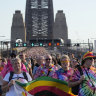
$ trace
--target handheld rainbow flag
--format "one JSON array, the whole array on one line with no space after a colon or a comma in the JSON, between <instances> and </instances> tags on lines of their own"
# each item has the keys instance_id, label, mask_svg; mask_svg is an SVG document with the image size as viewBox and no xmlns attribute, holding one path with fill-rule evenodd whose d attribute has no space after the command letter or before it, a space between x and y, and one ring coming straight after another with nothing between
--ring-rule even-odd
<instances>
[{"instance_id":1,"label":"handheld rainbow flag","mask_svg":"<svg viewBox=\"0 0 96 96\"><path fill-rule=\"evenodd\" d=\"M25 89L29 94L37 96L74 96L76 95L72 94L70 86L69 88L67 82L56 79L49 77L40 77L38 78L37 79L25 84L19 83L21 82L16 81L17 84Z\"/></svg>"}]
</instances>

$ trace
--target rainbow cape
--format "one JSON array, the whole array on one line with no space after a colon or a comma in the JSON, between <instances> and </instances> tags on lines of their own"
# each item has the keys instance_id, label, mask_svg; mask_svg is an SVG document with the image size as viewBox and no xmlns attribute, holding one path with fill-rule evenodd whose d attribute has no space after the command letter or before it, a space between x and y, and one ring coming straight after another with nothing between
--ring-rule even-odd
<instances>
[{"instance_id":1,"label":"rainbow cape","mask_svg":"<svg viewBox=\"0 0 96 96\"><path fill-rule=\"evenodd\" d=\"M49 77L41 77L37 78L37 79L25 84L21 83L17 81L15 82L29 93L29 94L37 96L74 96L76 95L72 94L71 89L72 88L68 87L68 83L67 82L56 79Z\"/></svg>"}]
</instances>

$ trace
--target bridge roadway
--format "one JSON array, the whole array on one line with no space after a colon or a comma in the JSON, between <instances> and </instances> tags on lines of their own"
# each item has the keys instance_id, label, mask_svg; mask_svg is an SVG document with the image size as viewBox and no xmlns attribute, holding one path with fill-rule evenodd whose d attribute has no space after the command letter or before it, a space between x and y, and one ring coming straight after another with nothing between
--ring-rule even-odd
<instances>
[{"instance_id":1,"label":"bridge roadway","mask_svg":"<svg viewBox=\"0 0 96 96\"><path fill-rule=\"evenodd\" d=\"M43 52L44 50L44 53L51 53L49 54L54 53L52 54L56 53L54 54L58 53L65 54L71 53L79 55L77 54L83 54L87 52L88 51L90 50L88 49L83 49L85 50L77 49L73 49L69 47L64 48L66 47L54 47L56 48L52 47L54 48L50 47L17 47L16 49L18 54L21 52L26 52L27 54L27 55L33 53L31 54L35 53L33 54L37 53L36 54L41 52L42 51ZM41 54L43 55L42 52ZM30 53L30 52L31 52L32 53Z\"/></svg>"}]
</instances>

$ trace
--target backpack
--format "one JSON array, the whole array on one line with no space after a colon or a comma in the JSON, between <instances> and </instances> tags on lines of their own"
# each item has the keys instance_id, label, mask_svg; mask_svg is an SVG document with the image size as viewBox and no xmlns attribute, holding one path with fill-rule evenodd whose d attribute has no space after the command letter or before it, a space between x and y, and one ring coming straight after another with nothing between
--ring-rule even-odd
<instances>
[{"instance_id":1,"label":"backpack","mask_svg":"<svg viewBox=\"0 0 96 96\"><path fill-rule=\"evenodd\" d=\"M13 70L12 72L11 70L10 73L9 82L11 80L14 74ZM26 72L23 72L24 80L25 78L28 82L28 76L27 78Z\"/></svg>"},{"instance_id":2,"label":"backpack","mask_svg":"<svg viewBox=\"0 0 96 96\"><path fill-rule=\"evenodd\" d=\"M72 89L72 93L75 95L78 95L79 91L79 87L80 85L81 84L77 85L71 88ZM77 68L80 73L81 77L83 74L83 72L80 66L77 67Z\"/></svg>"}]
</instances>

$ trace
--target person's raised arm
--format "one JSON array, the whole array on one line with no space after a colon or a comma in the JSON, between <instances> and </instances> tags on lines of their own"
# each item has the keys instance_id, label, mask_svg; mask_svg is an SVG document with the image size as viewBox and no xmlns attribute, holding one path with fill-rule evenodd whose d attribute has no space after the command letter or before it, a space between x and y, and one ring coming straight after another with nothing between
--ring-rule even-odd
<instances>
[{"instance_id":1,"label":"person's raised arm","mask_svg":"<svg viewBox=\"0 0 96 96\"><path fill-rule=\"evenodd\" d=\"M68 86L71 87L73 87L80 84L85 78L84 75L82 75L79 80L74 82L70 81L68 82Z\"/></svg>"}]
</instances>

